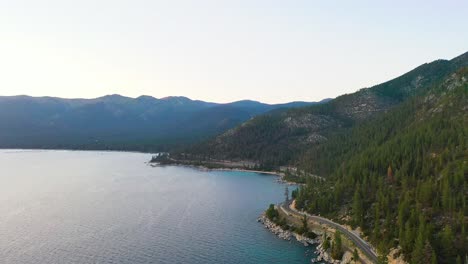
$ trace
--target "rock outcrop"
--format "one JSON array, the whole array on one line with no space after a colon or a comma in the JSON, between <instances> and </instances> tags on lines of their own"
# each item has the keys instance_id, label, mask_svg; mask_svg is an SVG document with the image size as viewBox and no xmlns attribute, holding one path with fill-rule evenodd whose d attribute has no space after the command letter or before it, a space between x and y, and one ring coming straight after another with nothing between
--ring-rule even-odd
<instances>
[{"instance_id":1,"label":"rock outcrop","mask_svg":"<svg viewBox=\"0 0 468 264\"><path fill-rule=\"evenodd\" d=\"M263 214L258 218L258 222L262 223L264 226L274 234L280 238L286 240L290 241L293 234L292 232L288 230L284 230L278 225L269 219Z\"/></svg>"}]
</instances>

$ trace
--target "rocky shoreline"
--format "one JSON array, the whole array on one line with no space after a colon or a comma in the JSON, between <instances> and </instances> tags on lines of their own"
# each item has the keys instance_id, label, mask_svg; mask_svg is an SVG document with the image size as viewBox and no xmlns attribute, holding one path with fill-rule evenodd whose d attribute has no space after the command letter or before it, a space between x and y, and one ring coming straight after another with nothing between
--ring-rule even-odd
<instances>
[{"instance_id":1,"label":"rocky shoreline","mask_svg":"<svg viewBox=\"0 0 468 264\"><path fill-rule=\"evenodd\" d=\"M289 241L294 237L297 241L301 243L305 246L314 245L318 245L314 253L318 256L311 259L311 263L329 263L338 264L343 262L341 261L332 259L330 255L327 251L323 249L322 242L323 242L321 236L317 236L314 240L291 231L282 229L281 227L266 217L266 215L262 214L257 221L261 223L271 232L280 238Z\"/></svg>"},{"instance_id":2,"label":"rocky shoreline","mask_svg":"<svg viewBox=\"0 0 468 264\"><path fill-rule=\"evenodd\" d=\"M292 186L304 185L301 183L299 183L288 181L284 179L285 175L283 174L277 173L278 179L275 181L278 182L280 184L284 184Z\"/></svg>"}]
</instances>

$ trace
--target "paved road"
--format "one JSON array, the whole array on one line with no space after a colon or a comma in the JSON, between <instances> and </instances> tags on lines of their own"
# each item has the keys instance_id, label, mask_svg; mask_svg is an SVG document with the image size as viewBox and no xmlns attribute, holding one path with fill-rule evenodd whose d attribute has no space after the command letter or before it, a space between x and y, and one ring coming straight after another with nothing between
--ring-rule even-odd
<instances>
[{"instance_id":1,"label":"paved road","mask_svg":"<svg viewBox=\"0 0 468 264\"><path fill-rule=\"evenodd\" d=\"M297 214L302 215L307 215L308 218L315 221L332 227L340 231L345 235L352 241L354 242L356 246L360 248L360 249L369 259L375 263L377 263L378 259L377 255L369 244L356 234L350 231L341 225L330 220L319 216L311 215L307 213L298 211L298 210L290 208L290 203L283 203L279 206L285 211L289 213Z\"/></svg>"}]
</instances>

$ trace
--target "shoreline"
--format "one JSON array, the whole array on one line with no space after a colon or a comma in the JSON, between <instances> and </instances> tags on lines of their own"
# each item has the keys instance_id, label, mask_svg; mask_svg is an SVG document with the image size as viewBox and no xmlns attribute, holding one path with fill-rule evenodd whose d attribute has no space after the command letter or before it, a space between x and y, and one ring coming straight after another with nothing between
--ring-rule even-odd
<instances>
[{"instance_id":1,"label":"shoreline","mask_svg":"<svg viewBox=\"0 0 468 264\"><path fill-rule=\"evenodd\" d=\"M349 263L352 259L353 253L353 249L357 250L359 254L359 259L353 263L377 263L377 260L374 261L367 256L357 244L348 237L345 234L342 238L344 242L344 250L343 255L341 260L336 260L331 258L331 252L327 251L323 253L328 257L330 262L343 263ZM322 235L326 234L330 238L338 231L343 232L332 225L324 223L308 217L309 227L313 233ZM295 200L290 204L289 204L288 208L296 212L294 213L286 211L282 205L278 205L280 214L292 216L291 213L294 214L299 213L295 207ZM320 251L324 251L321 243L318 248ZM349 232L353 233L356 231L349 228ZM366 242L371 246L373 246L370 243Z\"/></svg>"},{"instance_id":2,"label":"shoreline","mask_svg":"<svg viewBox=\"0 0 468 264\"><path fill-rule=\"evenodd\" d=\"M315 246L315 250L312 251L316 256L310 259L310 263L328 263L326 264L339 263L335 260L331 259L328 253L323 250L322 242L322 236L317 235L315 239L308 238L293 231L285 230L280 226L275 223L267 218L264 211L257 220L261 224L272 233L279 238L290 242L293 237L298 243L302 243L304 247Z\"/></svg>"},{"instance_id":3,"label":"shoreline","mask_svg":"<svg viewBox=\"0 0 468 264\"><path fill-rule=\"evenodd\" d=\"M83 149L63 148L0 148L0 151L19 151L17 152L24 151L54 151L60 151L81 152L107 152L124 153L145 154L156 154L153 152L147 152L132 150L115 150L95 149Z\"/></svg>"},{"instance_id":4,"label":"shoreline","mask_svg":"<svg viewBox=\"0 0 468 264\"><path fill-rule=\"evenodd\" d=\"M296 185L300 186L303 183L298 183L285 180L284 181L285 173L276 171L266 171L251 169L244 168L228 167L223 167L211 168L207 166L183 163L174 161L173 163L162 164L157 162L153 162L149 161L148 164L153 167L164 166L179 166L197 169L203 171L222 171L249 172L261 174L265 174L274 176L278 177L277 182L283 184L292 185Z\"/></svg>"}]
</instances>

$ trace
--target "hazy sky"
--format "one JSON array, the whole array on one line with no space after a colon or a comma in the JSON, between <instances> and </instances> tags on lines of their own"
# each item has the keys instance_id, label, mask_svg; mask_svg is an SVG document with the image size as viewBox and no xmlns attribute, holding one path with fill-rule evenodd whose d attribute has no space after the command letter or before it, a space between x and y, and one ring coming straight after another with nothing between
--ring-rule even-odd
<instances>
[{"instance_id":1,"label":"hazy sky","mask_svg":"<svg viewBox=\"0 0 468 264\"><path fill-rule=\"evenodd\" d=\"M67 0L46 1L0 0L0 95L27 94L37 96L82 97L87 98L116 93L134 97L144 94L159 97L182 95L195 99L219 102L225 102L248 98L272 103L299 100L313 101L355 91L393 78L423 63L440 58L450 59L468 50L468 1L333 1L255 0L171 1Z\"/></svg>"}]
</instances>

